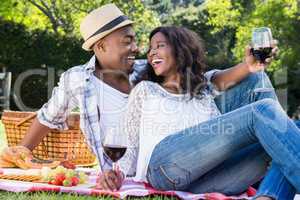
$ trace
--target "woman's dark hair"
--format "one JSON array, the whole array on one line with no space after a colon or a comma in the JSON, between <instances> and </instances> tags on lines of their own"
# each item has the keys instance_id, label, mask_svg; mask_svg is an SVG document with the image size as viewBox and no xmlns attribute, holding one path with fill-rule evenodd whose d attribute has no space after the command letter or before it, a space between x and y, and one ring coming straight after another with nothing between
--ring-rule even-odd
<instances>
[{"instance_id":1,"label":"woman's dark hair","mask_svg":"<svg viewBox=\"0 0 300 200\"><path fill-rule=\"evenodd\" d=\"M179 71L181 81L180 84L183 93L189 93L193 97L200 97L203 95L203 91L207 88L207 81L204 75L206 68L205 61L205 55L204 46L201 38L194 32L186 28L173 26L164 26L155 28L150 34L149 38L149 42L155 34L159 32L163 34L166 38L168 42L171 47L177 68L178 73ZM156 75L152 67L148 64L148 79L153 82L162 83L164 78Z\"/></svg>"}]
</instances>

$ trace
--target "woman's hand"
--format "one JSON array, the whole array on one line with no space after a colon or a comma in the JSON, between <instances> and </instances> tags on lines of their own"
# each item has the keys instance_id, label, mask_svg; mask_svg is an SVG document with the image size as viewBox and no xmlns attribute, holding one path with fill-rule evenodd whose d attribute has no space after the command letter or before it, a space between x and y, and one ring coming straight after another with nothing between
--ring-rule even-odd
<instances>
[{"instance_id":1,"label":"woman's hand","mask_svg":"<svg viewBox=\"0 0 300 200\"><path fill-rule=\"evenodd\" d=\"M110 171L106 171L99 175L98 180L97 178L97 183L96 188L98 189L115 191L120 189L122 185L124 178L124 176L122 172L118 170L119 171L108 170Z\"/></svg>"},{"instance_id":2,"label":"woman's hand","mask_svg":"<svg viewBox=\"0 0 300 200\"><path fill-rule=\"evenodd\" d=\"M278 54L279 52L279 50L277 46L277 40L273 40L272 47L272 49L271 56L265 60L265 63L261 63L260 61L257 61L251 52L251 46L247 46L245 50L245 61L244 61L247 66L250 73L254 73L265 69L272 61Z\"/></svg>"},{"instance_id":3,"label":"woman's hand","mask_svg":"<svg viewBox=\"0 0 300 200\"><path fill-rule=\"evenodd\" d=\"M275 39L272 45L272 52L270 58L267 58L265 63L261 63L255 59L251 52L251 47L247 46L245 50L245 57L244 62L238 64L228 69L220 71L214 74L211 81L216 87L219 91L224 91L231 87L232 87L244 79L249 75L256 72L260 71L264 69L270 64L274 57L275 56L279 53L276 40Z\"/></svg>"}]
</instances>

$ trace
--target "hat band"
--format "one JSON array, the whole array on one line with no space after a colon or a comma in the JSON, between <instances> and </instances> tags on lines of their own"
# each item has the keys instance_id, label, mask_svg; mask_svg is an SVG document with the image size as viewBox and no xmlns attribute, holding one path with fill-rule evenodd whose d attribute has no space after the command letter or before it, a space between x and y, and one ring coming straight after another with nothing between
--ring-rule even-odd
<instances>
[{"instance_id":1,"label":"hat band","mask_svg":"<svg viewBox=\"0 0 300 200\"><path fill-rule=\"evenodd\" d=\"M86 39L87 40L94 36L106 31L111 29L121 23L126 20L128 20L128 17L124 15L123 15L121 16L120 16L108 23L96 31L96 32Z\"/></svg>"}]
</instances>

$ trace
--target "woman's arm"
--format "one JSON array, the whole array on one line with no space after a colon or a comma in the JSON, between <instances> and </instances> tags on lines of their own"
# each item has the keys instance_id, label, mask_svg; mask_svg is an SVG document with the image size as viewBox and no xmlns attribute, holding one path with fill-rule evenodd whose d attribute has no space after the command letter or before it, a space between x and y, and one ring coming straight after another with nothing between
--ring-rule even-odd
<instances>
[{"instance_id":1,"label":"woman's arm","mask_svg":"<svg viewBox=\"0 0 300 200\"><path fill-rule=\"evenodd\" d=\"M261 63L257 61L251 53L250 51L251 47L247 46L245 50L245 57L244 62L238 64L228 69L216 72L212 78L212 82L216 87L219 91L223 91L235 85L241 81L245 78L251 73L254 73L262 70L272 61L273 55L272 57L267 59L265 63ZM276 54L278 50L278 49L275 43L274 46L272 50L272 55Z\"/></svg>"},{"instance_id":2,"label":"woman's arm","mask_svg":"<svg viewBox=\"0 0 300 200\"><path fill-rule=\"evenodd\" d=\"M146 97L146 89L145 82L142 82L134 88L129 96L129 99L123 125L124 125L123 130L127 137L127 149L125 155L121 158L119 162L121 170L123 171L124 175L132 176L135 174L137 165L139 146L139 140L140 128L141 118L143 103Z\"/></svg>"}]
</instances>

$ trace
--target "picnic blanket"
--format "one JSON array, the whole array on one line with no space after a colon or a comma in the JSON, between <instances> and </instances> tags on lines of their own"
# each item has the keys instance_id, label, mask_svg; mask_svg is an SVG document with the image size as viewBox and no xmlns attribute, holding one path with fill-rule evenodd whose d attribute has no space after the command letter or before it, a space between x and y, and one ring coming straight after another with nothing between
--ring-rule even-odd
<instances>
[{"instance_id":1,"label":"picnic blanket","mask_svg":"<svg viewBox=\"0 0 300 200\"><path fill-rule=\"evenodd\" d=\"M123 185L120 190L115 192L103 190L95 189L97 174L97 172L94 168L88 171L90 172L88 183L84 184L81 184L77 186L69 187L58 186L42 183L27 182L8 180L0 180L0 190L8 191L13 192L30 192L43 191L52 192L71 193L83 195L96 196L111 196L116 198L123 199L129 196L141 197L158 195L159 196L177 197L181 199L190 200L206 199L211 200L226 200L245 199L249 199L255 194L255 190L253 188L249 188L247 192L238 196L228 196L218 193L197 194L193 194L188 192L176 191L160 191L156 190L146 183L140 182L135 182L131 179L126 179ZM0 173L5 174L11 174L13 170L26 174L26 170L16 169L0 169ZM86 169L77 169L78 171L82 170L87 171Z\"/></svg>"}]
</instances>

